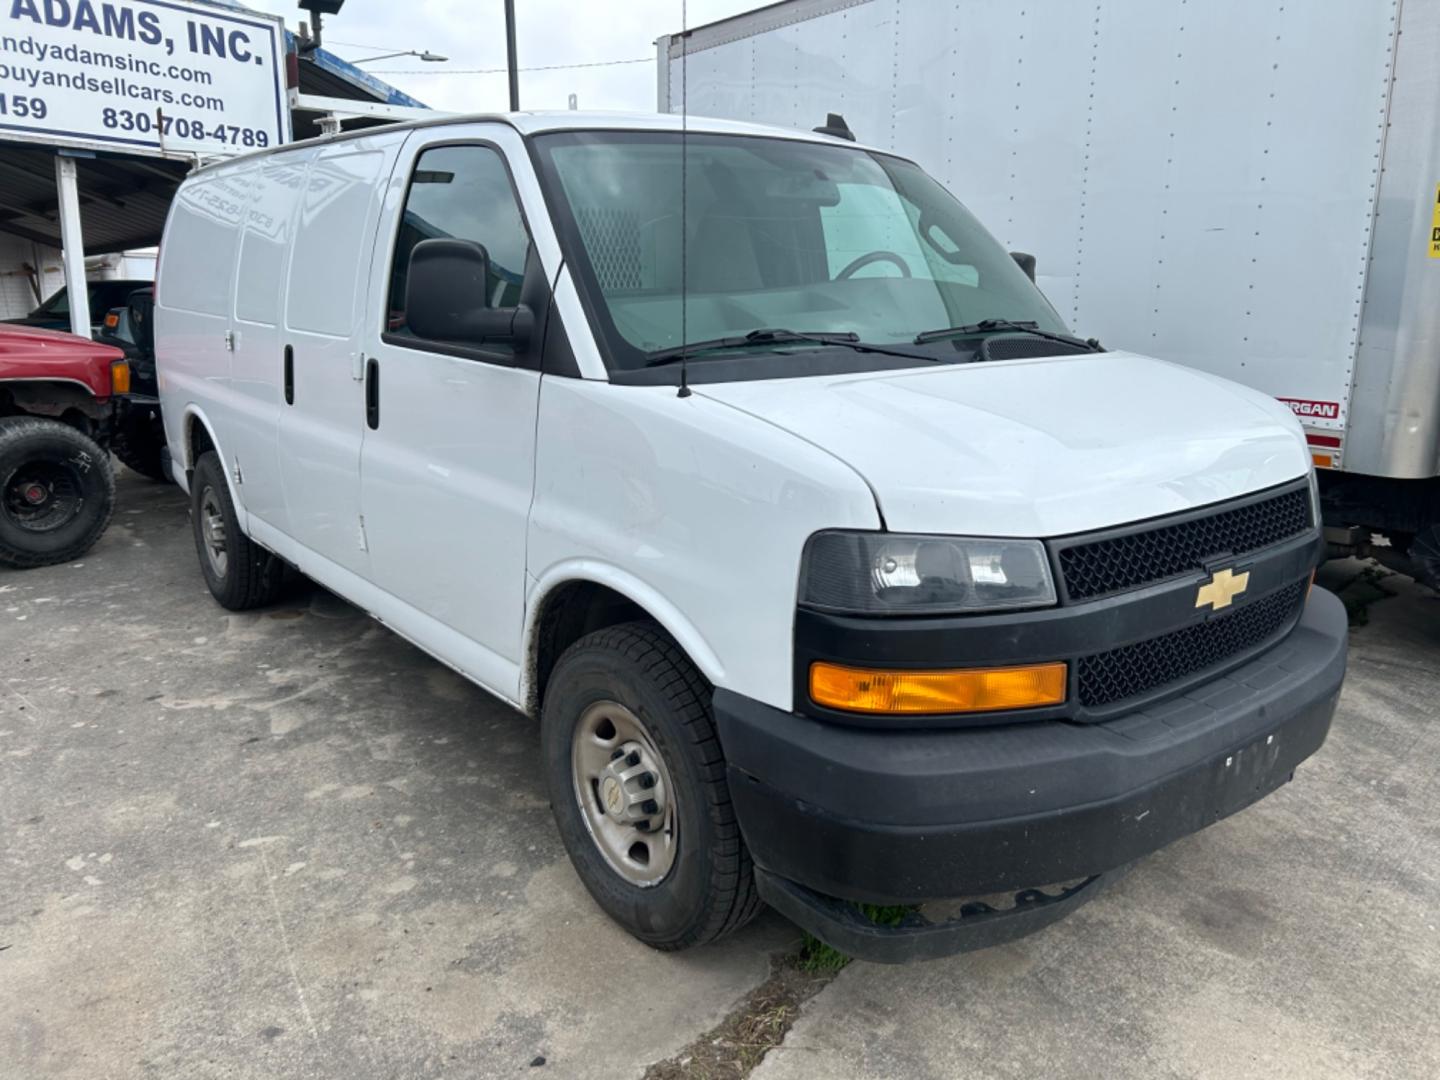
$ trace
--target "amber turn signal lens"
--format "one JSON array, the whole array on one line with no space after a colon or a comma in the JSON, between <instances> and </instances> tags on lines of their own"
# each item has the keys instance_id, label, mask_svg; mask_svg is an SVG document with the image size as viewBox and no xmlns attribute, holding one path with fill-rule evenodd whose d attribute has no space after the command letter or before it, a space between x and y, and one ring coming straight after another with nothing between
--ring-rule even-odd
<instances>
[{"instance_id":1,"label":"amber turn signal lens","mask_svg":"<svg viewBox=\"0 0 1440 1080\"><path fill-rule=\"evenodd\" d=\"M119 318L117 313L111 312L104 317L103 324L106 328L112 330L118 327Z\"/></svg>"},{"instance_id":2,"label":"amber turn signal lens","mask_svg":"<svg viewBox=\"0 0 1440 1080\"><path fill-rule=\"evenodd\" d=\"M854 668L817 661L810 669L810 695L815 704L839 710L873 714L935 714L994 711L1061 704L1065 701L1067 666L1061 662L1015 667L936 670L883 670Z\"/></svg>"},{"instance_id":3,"label":"amber turn signal lens","mask_svg":"<svg viewBox=\"0 0 1440 1080\"><path fill-rule=\"evenodd\" d=\"M131 373L128 363L124 361L117 361L111 365L111 391L115 394L124 394L130 392L131 384Z\"/></svg>"}]
</instances>

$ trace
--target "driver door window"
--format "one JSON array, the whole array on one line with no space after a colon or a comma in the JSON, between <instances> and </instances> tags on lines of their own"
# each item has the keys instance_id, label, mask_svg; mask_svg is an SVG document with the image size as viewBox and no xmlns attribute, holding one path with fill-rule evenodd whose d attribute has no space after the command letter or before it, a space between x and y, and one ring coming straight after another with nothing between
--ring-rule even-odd
<instances>
[{"instance_id":1,"label":"driver door window","mask_svg":"<svg viewBox=\"0 0 1440 1080\"><path fill-rule=\"evenodd\" d=\"M405 298L410 256L416 244L429 238L451 238L475 241L484 247L490 256L485 298L477 297L477 303L498 309L518 305L530 248L530 239L504 161L498 152L484 145L441 146L424 151L416 161L403 209L391 269L386 318L386 335L415 338L406 321ZM487 350L514 352L510 343L487 344Z\"/></svg>"}]
</instances>

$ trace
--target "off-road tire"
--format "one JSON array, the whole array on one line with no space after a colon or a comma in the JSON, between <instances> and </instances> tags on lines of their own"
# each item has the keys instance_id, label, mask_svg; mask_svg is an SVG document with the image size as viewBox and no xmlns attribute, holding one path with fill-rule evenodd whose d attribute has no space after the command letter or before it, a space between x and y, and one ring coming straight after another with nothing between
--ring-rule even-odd
<instances>
[{"instance_id":1,"label":"off-road tire","mask_svg":"<svg viewBox=\"0 0 1440 1080\"><path fill-rule=\"evenodd\" d=\"M115 457L131 470L149 479L160 481L170 480L162 464L162 452L166 446L164 431L157 408L131 408L126 410L116 425L111 442L111 450Z\"/></svg>"},{"instance_id":2,"label":"off-road tire","mask_svg":"<svg viewBox=\"0 0 1440 1080\"><path fill-rule=\"evenodd\" d=\"M202 574L213 597L224 607L234 612L267 605L279 599L286 581L286 563L242 534L220 460L214 452L205 452L196 463L191 483L191 513L192 527ZM208 545L205 532L207 493L213 495L213 504L223 522L225 565L224 571L218 570L207 551Z\"/></svg>"},{"instance_id":3,"label":"off-road tire","mask_svg":"<svg viewBox=\"0 0 1440 1080\"><path fill-rule=\"evenodd\" d=\"M573 644L559 659L545 688L542 716L542 753L552 809L564 844L580 877L600 907L636 938L660 950L678 950L710 942L743 926L763 908L754 880L753 865L736 820L727 783L725 762L713 720L710 686L673 639L652 623L632 622L595 631ZM589 831L572 782L572 737L585 709L600 701L615 701L632 711L646 726L675 786L677 829L676 859L663 880L644 888L629 882L607 862Z\"/></svg>"},{"instance_id":4,"label":"off-road tire","mask_svg":"<svg viewBox=\"0 0 1440 1080\"><path fill-rule=\"evenodd\" d=\"M30 568L69 562L85 554L101 538L114 512L115 484L108 454L86 434L59 421L27 416L0 418L0 500L9 500L12 484L20 475L19 469L39 463L62 469L69 475L81 504L71 518L45 531L33 531L22 526L7 501L0 503L0 564L16 568Z\"/></svg>"}]
</instances>

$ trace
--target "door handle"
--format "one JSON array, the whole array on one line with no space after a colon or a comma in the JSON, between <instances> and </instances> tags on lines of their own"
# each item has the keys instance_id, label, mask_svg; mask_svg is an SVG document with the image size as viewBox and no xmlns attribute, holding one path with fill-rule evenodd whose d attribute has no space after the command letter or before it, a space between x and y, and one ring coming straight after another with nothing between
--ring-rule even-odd
<instances>
[{"instance_id":1,"label":"door handle","mask_svg":"<svg viewBox=\"0 0 1440 1080\"><path fill-rule=\"evenodd\" d=\"M368 427L373 430L378 429L379 421L379 365L376 359L370 358L367 363L366 369L365 390L366 418Z\"/></svg>"},{"instance_id":2,"label":"door handle","mask_svg":"<svg viewBox=\"0 0 1440 1080\"><path fill-rule=\"evenodd\" d=\"M294 405L294 365L293 346L287 344L284 349L283 382L284 399L287 405Z\"/></svg>"}]
</instances>

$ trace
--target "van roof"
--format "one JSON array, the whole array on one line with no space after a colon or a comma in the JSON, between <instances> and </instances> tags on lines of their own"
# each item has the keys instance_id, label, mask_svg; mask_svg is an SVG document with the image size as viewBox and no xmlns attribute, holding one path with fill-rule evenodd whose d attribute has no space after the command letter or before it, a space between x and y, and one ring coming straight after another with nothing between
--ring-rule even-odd
<instances>
[{"instance_id":1,"label":"van roof","mask_svg":"<svg viewBox=\"0 0 1440 1080\"><path fill-rule=\"evenodd\" d=\"M391 131L452 126L484 122L500 123L511 127L523 136L555 131L598 130L688 131L694 133L752 135L855 146L893 156L890 152L857 143L846 143L833 137L804 130L707 117L662 113L556 110L506 113L445 114L427 119L366 128L292 142L208 164L196 173L223 168L235 163L294 149L371 136Z\"/></svg>"}]
</instances>

